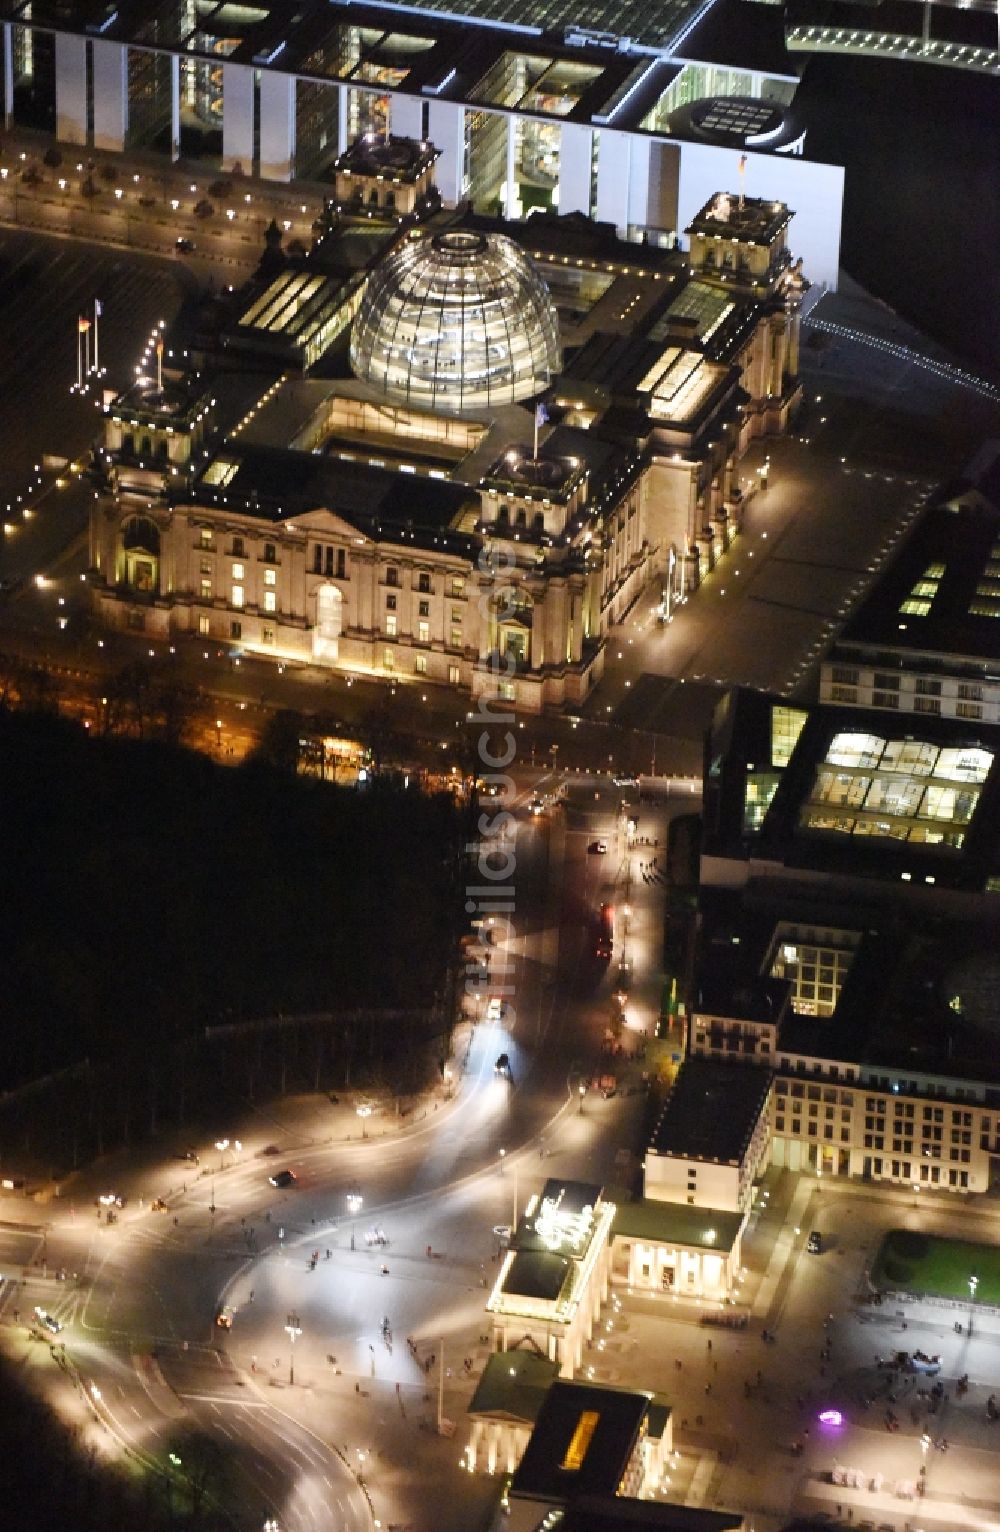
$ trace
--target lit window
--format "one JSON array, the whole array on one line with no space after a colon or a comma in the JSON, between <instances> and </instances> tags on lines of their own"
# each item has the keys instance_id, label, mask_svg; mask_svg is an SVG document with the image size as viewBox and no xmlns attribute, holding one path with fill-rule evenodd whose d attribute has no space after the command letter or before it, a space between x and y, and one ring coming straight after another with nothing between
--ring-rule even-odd
<instances>
[{"instance_id":1,"label":"lit window","mask_svg":"<svg viewBox=\"0 0 1000 1532\"><path fill-rule=\"evenodd\" d=\"M582 1466L600 1419L600 1414L596 1411L582 1411L561 1463L560 1468L569 1472L578 1472Z\"/></svg>"},{"instance_id":2,"label":"lit window","mask_svg":"<svg viewBox=\"0 0 1000 1532\"><path fill-rule=\"evenodd\" d=\"M210 620L208 614L199 614L198 621L198 631L200 635L205 636L209 635L209 626Z\"/></svg>"},{"instance_id":3,"label":"lit window","mask_svg":"<svg viewBox=\"0 0 1000 1532\"><path fill-rule=\"evenodd\" d=\"M245 566L241 563L234 563L232 567L232 579L237 582L242 582L245 578Z\"/></svg>"},{"instance_id":4,"label":"lit window","mask_svg":"<svg viewBox=\"0 0 1000 1532\"><path fill-rule=\"evenodd\" d=\"M386 647L383 652L383 664L385 669L390 670L394 669L394 652L391 648Z\"/></svg>"},{"instance_id":5,"label":"lit window","mask_svg":"<svg viewBox=\"0 0 1000 1532\"><path fill-rule=\"evenodd\" d=\"M397 637L397 616L393 613L387 613L385 620L385 630L388 637Z\"/></svg>"},{"instance_id":6,"label":"lit window","mask_svg":"<svg viewBox=\"0 0 1000 1532\"><path fill-rule=\"evenodd\" d=\"M231 593L231 606L242 608L244 604L245 594L243 585L233 585Z\"/></svg>"},{"instance_id":7,"label":"lit window","mask_svg":"<svg viewBox=\"0 0 1000 1532\"><path fill-rule=\"evenodd\" d=\"M426 621L420 621L418 624L418 642L426 643L430 641L430 624Z\"/></svg>"},{"instance_id":8,"label":"lit window","mask_svg":"<svg viewBox=\"0 0 1000 1532\"><path fill-rule=\"evenodd\" d=\"M212 583L211 579L203 578L200 583L201 598L204 600L210 600L212 597Z\"/></svg>"},{"instance_id":9,"label":"lit window","mask_svg":"<svg viewBox=\"0 0 1000 1532\"><path fill-rule=\"evenodd\" d=\"M277 605L276 592L272 590L266 590L264 594L264 610L269 613L274 613L277 609Z\"/></svg>"},{"instance_id":10,"label":"lit window","mask_svg":"<svg viewBox=\"0 0 1000 1532\"><path fill-rule=\"evenodd\" d=\"M277 573L275 569L267 569L264 573L264 581L266 586L276 586Z\"/></svg>"},{"instance_id":11,"label":"lit window","mask_svg":"<svg viewBox=\"0 0 1000 1532\"><path fill-rule=\"evenodd\" d=\"M200 530L200 542L203 547L211 547L213 534L211 528L202 527Z\"/></svg>"},{"instance_id":12,"label":"lit window","mask_svg":"<svg viewBox=\"0 0 1000 1532\"><path fill-rule=\"evenodd\" d=\"M423 675L427 673L427 657L424 655L417 655L415 659L415 673Z\"/></svg>"}]
</instances>

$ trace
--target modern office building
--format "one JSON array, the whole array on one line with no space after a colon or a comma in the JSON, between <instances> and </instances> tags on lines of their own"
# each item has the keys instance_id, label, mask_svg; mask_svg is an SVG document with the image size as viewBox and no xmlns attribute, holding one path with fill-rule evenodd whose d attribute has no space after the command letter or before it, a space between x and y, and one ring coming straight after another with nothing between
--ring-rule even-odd
<instances>
[{"instance_id":1,"label":"modern office building","mask_svg":"<svg viewBox=\"0 0 1000 1532\"><path fill-rule=\"evenodd\" d=\"M997 952L1000 916L992 897L1000 887L1000 732L987 725L939 718L895 720L883 713L825 706L791 709L782 701L739 691L721 704L707 746L698 947L689 1008L689 1058L683 1069L712 1061L719 1101L740 1108L756 1075L762 1107L758 1120L770 1163L792 1169L962 1193L988 1191L1000 1173L1000 1091L995 1082L995 1051L1000 1022Z\"/></svg>"},{"instance_id":2,"label":"modern office building","mask_svg":"<svg viewBox=\"0 0 1000 1532\"><path fill-rule=\"evenodd\" d=\"M284 257L274 228L256 280L216 305L214 329L199 312L163 342L164 377L142 377L108 409L92 520L91 583L98 614L106 623L162 636L188 632L288 661L457 687L474 696L501 685L504 698L529 711L581 701L601 676L608 633L654 579L671 603L686 600L741 528L738 459L754 436L784 430L799 400L799 322L805 279L787 244L792 213L783 204L736 194L715 193L690 226L691 251L630 244L582 215L539 214L518 224L437 209L425 183L417 219L385 206L384 169L355 157L351 168L365 214L337 213L309 256ZM383 198L380 218L371 218L370 191ZM414 146L414 164L432 153Z\"/></svg>"},{"instance_id":3,"label":"modern office building","mask_svg":"<svg viewBox=\"0 0 1000 1532\"><path fill-rule=\"evenodd\" d=\"M731 184L741 154L746 156L746 191L782 200L798 210L798 248L815 283L837 286L843 170L803 157L805 129L794 106L798 79L772 16L752 13L730 0L724 26L707 0L636 1L579 8L552 0L470 0L462 6L301 3L293 7L271 0L247 7L168 0L154 8L145 0L67 0L63 4L2 0L3 104L6 124L44 128L65 143L104 151L149 150L189 165L282 181L334 179L333 162L368 134L432 142L439 152L438 185L445 206L468 202L477 210L517 218L537 209L594 216L631 240L671 243L718 187Z\"/></svg>"},{"instance_id":4,"label":"modern office building","mask_svg":"<svg viewBox=\"0 0 1000 1532\"><path fill-rule=\"evenodd\" d=\"M893 713L1000 723L1000 442L987 442L955 484L951 485L921 520L838 637L821 666L820 699L825 702L852 704Z\"/></svg>"}]
</instances>

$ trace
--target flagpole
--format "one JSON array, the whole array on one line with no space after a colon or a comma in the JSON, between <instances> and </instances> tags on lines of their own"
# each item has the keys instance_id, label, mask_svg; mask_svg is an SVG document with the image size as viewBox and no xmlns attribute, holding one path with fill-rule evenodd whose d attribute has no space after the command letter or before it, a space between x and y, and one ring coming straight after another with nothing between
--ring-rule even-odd
<instances>
[{"instance_id":1,"label":"flagpole","mask_svg":"<svg viewBox=\"0 0 1000 1532\"><path fill-rule=\"evenodd\" d=\"M533 461L538 461L539 437L539 431L538 410L536 406L534 414L534 431L533 454Z\"/></svg>"},{"instance_id":2,"label":"flagpole","mask_svg":"<svg viewBox=\"0 0 1000 1532\"><path fill-rule=\"evenodd\" d=\"M99 320L101 313L101 306L99 300L95 298L94 303L94 370L99 375Z\"/></svg>"},{"instance_id":3,"label":"flagpole","mask_svg":"<svg viewBox=\"0 0 1000 1532\"><path fill-rule=\"evenodd\" d=\"M90 326L88 322L85 332L85 376L89 377L91 371L90 360Z\"/></svg>"},{"instance_id":4,"label":"flagpole","mask_svg":"<svg viewBox=\"0 0 1000 1532\"><path fill-rule=\"evenodd\" d=\"M162 340L158 340L156 347L157 367L157 389L158 393L162 393L162 364L163 344Z\"/></svg>"},{"instance_id":5,"label":"flagpole","mask_svg":"<svg viewBox=\"0 0 1000 1532\"><path fill-rule=\"evenodd\" d=\"M82 391L82 327L78 316L77 329L77 387L78 391Z\"/></svg>"}]
</instances>

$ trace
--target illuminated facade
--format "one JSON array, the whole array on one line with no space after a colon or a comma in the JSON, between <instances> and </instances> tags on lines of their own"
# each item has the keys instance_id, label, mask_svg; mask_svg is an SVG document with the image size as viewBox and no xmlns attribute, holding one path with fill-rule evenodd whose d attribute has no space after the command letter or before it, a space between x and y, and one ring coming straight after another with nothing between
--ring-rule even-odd
<instances>
[{"instance_id":1,"label":"illuminated facade","mask_svg":"<svg viewBox=\"0 0 1000 1532\"><path fill-rule=\"evenodd\" d=\"M527 1341L543 1355L558 1363L562 1377L571 1377L582 1361L584 1347L590 1342L602 1304L609 1294L610 1240L616 1206L603 1200L600 1186L548 1180L541 1195L531 1197L504 1257L487 1308L493 1323L493 1350L507 1353Z\"/></svg>"},{"instance_id":2,"label":"illuminated facade","mask_svg":"<svg viewBox=\"0 0 1000 1532\"><path fill-rule=\"evenodd\" d=\"M798 329L803 280L786 242L791 213L782 204L715 195L693 224L694 270L684 251L632 246L586 219L541 215L511 226L435 210L425 180L420 228L343 212L307 256L285 257L270 233L266 271L240 294L216 343L199 339L201 375L172 373L164 390L145 380L109 407L98 463L106 482L92 516L91 585L102 621L163 637L189 632L275 659L499 696L530 712L582 702L601 677L608 635L652 580L659 581L668 614L689 597L741 530L743 507L737 460L755 436L784 430L799 400ZM411 157L423 177L434 151L417 143ZM348 343L357 378L343 378ZM351 161L358 174L372 169L363 155ZM727 259L709 260L723 236ZM342 251L363 252L353 270Z\"/></svg>"},{"instance_id":3,"label":"illuminated facade","mask_svg":"<svg viewBox=\"0 0 1000 1532\"><path fill-rule=\"evenodd\" d=\"M520 248L509 237L466 230L454 230L410 238L398 246L369 277L351 339L351 369L387 396L413 404L467 411L527 399L545 390L560 369L558 319L547 289Z\"/></svg>"}]
</instances>

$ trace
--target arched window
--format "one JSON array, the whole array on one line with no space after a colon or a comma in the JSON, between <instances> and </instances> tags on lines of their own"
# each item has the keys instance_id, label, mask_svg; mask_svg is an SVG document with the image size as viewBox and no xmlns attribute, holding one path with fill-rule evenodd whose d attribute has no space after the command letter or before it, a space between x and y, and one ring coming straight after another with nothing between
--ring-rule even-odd
<instances>
[{"instance_id":1,"label":"arched window","mask_svg":"<svg viewBox=\"0 0 1000 1532\"><path fill-rule=\"evenodd\" d=\"M157 526L147 517L134 516L126 520L121 526L121 577L124 583L134 591L149 594L157 594L159 581L160 536Z\"/></svg>"}]
</instances>

